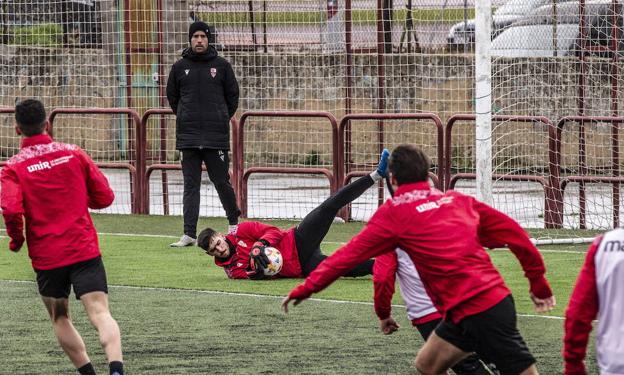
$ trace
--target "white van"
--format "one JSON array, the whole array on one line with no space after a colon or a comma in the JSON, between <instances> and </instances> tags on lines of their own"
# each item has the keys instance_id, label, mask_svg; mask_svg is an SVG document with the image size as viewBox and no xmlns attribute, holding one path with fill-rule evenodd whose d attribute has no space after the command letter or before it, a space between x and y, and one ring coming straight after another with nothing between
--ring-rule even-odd
<instances>
[{"instance_id":1,"label":"white van","mask_svg":"<svg viewBox=\"0 0 624 375\"><path fill-rule=\"evenodd\" d=\"M495 37L511 24L536 9L547 4L552 4L553 0L509 0L495 10L492 16L492 37ZM447 45L450 50L460 50L472 48L475 41L475 19L469 19L455 24L449 30L447 38ZM564 2L570 0L554 0L558 2Z\"/></svg>"},{"instance_id":2,"label":"white van","mask_svg":"<svg viewBox=\"0 0 624 375\"><path fill-rule=\"evenodd\" d=\"M517 21L500 33L492 42L491 52L492 56L507 57L547 57L577 55L581 52L580 18L580 5L578 1L557 4L556 15L556 22L552 6L543 6ZM601 46L607 47L611 41L614 23L612 0L587 0L585 4L585 22L587 29L588 45ZM618 30L618 51L624 51L624 31L622 27L622 12L615 19ZM595 55L606 55L606 51L589 51ZM622 9L622 0L618 0L618 8Z\"/></svg>"}]
</instances>

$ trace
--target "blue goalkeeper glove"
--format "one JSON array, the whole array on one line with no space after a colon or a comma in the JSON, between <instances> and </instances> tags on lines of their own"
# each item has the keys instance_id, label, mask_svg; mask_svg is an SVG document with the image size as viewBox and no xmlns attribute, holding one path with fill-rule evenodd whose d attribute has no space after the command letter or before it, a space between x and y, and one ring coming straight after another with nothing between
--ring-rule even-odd
<instances>
[{"instance_id":1,"label":"blue goalkeeper glove","mask_svg":"<svg viewBox=\"0 0 624 375\"><path fill-rule=\"evenodd\" d=\"M390 154L390 152L386 149L384 149L381 154L379 163L377 168L376 171L380 176L384 178L388 176L388 161Z\"/></svg>"}]
</instances>

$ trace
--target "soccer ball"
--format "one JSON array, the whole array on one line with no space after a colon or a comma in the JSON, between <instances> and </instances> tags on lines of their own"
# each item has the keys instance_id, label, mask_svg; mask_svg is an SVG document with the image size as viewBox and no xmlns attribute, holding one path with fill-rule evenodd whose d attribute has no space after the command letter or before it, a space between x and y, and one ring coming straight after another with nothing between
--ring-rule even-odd
<instances>
[{"instance_id":1,"label":"soccer ball","mask_svg":"<svg viewBox=\"0 0 624 375\"><path fill-rule=\"evenodd\" d=\"M270 262L268 266L264 270L264 274L267 276L272 276L276 275L281 271L283 264L283 258L280 251L273 247L265 247L264 251Z\"/></svg>"}]
</instances>

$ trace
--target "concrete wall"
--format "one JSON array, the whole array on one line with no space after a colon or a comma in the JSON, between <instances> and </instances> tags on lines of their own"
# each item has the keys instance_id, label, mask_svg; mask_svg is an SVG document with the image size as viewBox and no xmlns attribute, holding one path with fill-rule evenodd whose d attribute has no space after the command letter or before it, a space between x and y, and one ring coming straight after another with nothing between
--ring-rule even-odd
<instances>
[{"instance_id":1,"label":"concrete wall","mask_svg":"<svg viewBox=\"0 0 624 375\"><path fill-rule=\"evenodd\" d=\"M116 61L119 57L119 47L111 43L107 49L30 48L0 45L0 106L12 106L18 98L41 97L48 108L65 106L86 107L113 107L119 104L120 84ZM282 53L229 52L223 54L234 65L241 87L241 102L239 114L247 110L322 110L330 112L339 117L345 114L345 55L334 55ZM435 112L444 120L454 113L472 113L474 100L473 59L471 55L453 54L435 55L391 55L385 57L385 104L387 112ZM575 58L552 60L496 60L493 65L493 112L501 114L534 115L546 116L554 121L562 116L579 114L578 89L579 65ZM379 99L376 55L358 55L354 57L352 112L375 112L378 108ZM585 108L586 114L607 116L611 114L611 62L597 59L589 63ZM165 80L172 62L179 58L178 52L187 43L184 29L189 25L187 21L170 23L171 32L165 38L167 46L163 70ZM95 125L77 119L71 135L77 141ZM91 143L83 143L87 149L113 150L117 146L103 142ZM118 139L118 124L110 123L110 138L114 144ZM10 125L10 116L2 116L0 123ZM624 90L619 89L620 103L624 98ZM619 70L624 72L624 63L620 63ZM624 87L624 82L620 78L619 87ZM173 122L169 121L169 129L173 130ZM93 121L107 122L106 118Z\"/></svg>"}]
</instances>

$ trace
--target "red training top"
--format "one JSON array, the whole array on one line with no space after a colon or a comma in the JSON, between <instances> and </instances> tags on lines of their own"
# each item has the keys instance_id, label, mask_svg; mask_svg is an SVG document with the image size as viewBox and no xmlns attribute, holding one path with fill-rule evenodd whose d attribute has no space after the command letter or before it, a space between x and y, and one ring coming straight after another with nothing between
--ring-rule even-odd
<instances>
[{"instance_id":1,"label":"red training top","mask_svg":"<svg viewBox=\"0 0 624 375\"><path fill-rule=\"evenodd\" d=\"M289 296L293 299L307 298L311 293L320 291L358 263L381 254L392 252L399 246L410 256L434 305L447 318L457 323L465 317L485 311L511 294L481 243L506 245L519 260L529 282L531 293L540 298L547 298L553 295L545 275L545 266L541 255L524 230L511 218L472 197L453 191L441 192L429 187L428 181L401 185L393 197L378 209L364 229L348 243L320 264L318 268L309 275L305 282L291 291Z\"/></svg>"},{"instance_id":2,"label":"red training top","mask_svg":"<svg viewBox=\"0 0 624 375\"><path fill-rule=\"evenodd\" d=\"M229 234L225 236L228 241L235 246L235 254L224 261L215 256L215 264L223 268L229 278L236 279L246 279L248 276L246 271L249 267L249 254L255 242L261 239L268 241L271 247L275 247L281 252L283 259L283 265L281 271L276 277L302 277L302 272L294 237L294 228L286 230L282 230L274 226L252 221L240 223L235 234Z\"/></svg>"},{"instance_id":3,"label":"red training top","mask_svg":"<svg viewBox=\"0 0 624 375\"><path fill-rule=\"evenodd\" d=\"M26 221L26 239L33 268L40 270L58 268L94 258L100 255L97 235L87 208L100 209L108 206L114 201L114 194L105 177L86 153L76 145L54 142L51 137L45 134L23 138L20 152L10 158L0 174L0 204L6 225L7 233L11 239L10 249L15 251L19 250L24 241L24 217Z\"/></svg>"}]
</instances>

